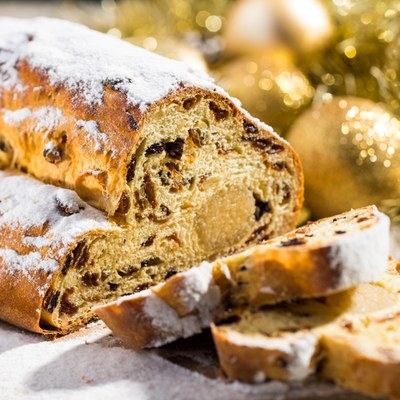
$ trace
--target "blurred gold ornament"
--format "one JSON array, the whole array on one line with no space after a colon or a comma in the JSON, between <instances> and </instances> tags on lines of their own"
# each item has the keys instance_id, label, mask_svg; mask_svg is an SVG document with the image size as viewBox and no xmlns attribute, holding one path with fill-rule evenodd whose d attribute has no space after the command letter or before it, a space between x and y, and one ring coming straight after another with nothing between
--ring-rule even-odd
<instances>
[{"instance_id":1,"label":"blurred gold ornament","mask_svg":"<svg viewBox=\"0 0 400 400\"><path fill-rule=\"evenodd\" d=\"M221 0L217 1L205 0L188 1L184 0L123 0L116 2L113 0L103 0L102 4L106 4L105 8L110 8L110 12L114 13L115 17L115 27L122 32L122 36L158 36L176 34L181 34L196 30L206 34L213 34L218 33L222 29L224 21L224 16L229 0ZM114 7L107 7L110 2L116 5Z\"/></svg>"},{"instance_id":2,"label":"blurred gold ornament","mask_svg":"<svg viewBox=\"0 0 400 400\"><path fill-rule=\"evenodd\" d=\"M373 204L381 205L387 199L400 202L400 121L378 104L366 99L351 97L339 97L327 102L318 104L305 112L295 121L288 135L288 139L299 153L304 168L307 204L315 218L332 215L353 208Z\"/></svg>"},{"instance_id":3,"label":"blurred gold ornament","mask_svg":"<svg viewBox=\"0 0 400 400\"><path fill-rule=\"evenodd\" d=\"M309 74L314 86L321 86L320 90L323 90L337 96L348 95L368 98L377 101L385 101L389 107L394 109L386 100L388 81L390 77L382 73L382 65L386 48L400 33L400 2L396 0L323 0L337 24L334 43L325 51L321 53L318 61L307 59L302 60L302 66Z\"/></svg>"},{"instance_id":4,"label":"blurred gold ornament","mask_svg":"<svg viewBox=\"0 0 400 400\"><path fill-rule=\"evenodd\" d=\"M172 36L165 38L149 36L144 37L132 37L125 39L136 45L166 57L187 63L194 68L206 71L208 70L207 63L201 51L182 40Z\"/></svg>"},{"instance_id":5,"label":"blurred gold ornament","mask_svg":"<svg viewBox=\"0 0 400 400\"><path fill-rule=\"evenodd\" d=\"M310 54L321 50L328 45L334 33L334 26L326 7L320 0L239 0L229 11L224 31L224 37L228 53L235 54L247 54L264 50L272 45L282 44L289 46L301 54Z\"/></svg>"},{"instance_id":6,"label":"blurred gold ornament","mask_svg":"<svg viewBox=\"0 0 400 400\"><path fill-rule=\"evenodd\" d=\"M238 98L249 112L269 124L279 133L284 133L299 112L309 104L313 96L314 91L308 80L300 70L296 68L292 61L292 54L286 50L276 49L275 50L237 59L222 66L215 74L217 82L233 96Z\"/></svg>"}]
</instances>

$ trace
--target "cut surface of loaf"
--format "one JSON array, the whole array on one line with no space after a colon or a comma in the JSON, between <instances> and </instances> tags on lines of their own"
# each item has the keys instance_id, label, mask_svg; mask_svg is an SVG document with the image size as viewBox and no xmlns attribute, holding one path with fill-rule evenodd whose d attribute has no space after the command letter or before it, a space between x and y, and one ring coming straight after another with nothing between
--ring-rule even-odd
<instances>
[{"instance_id":1,"label":"cut surface of loaf","mask_svg":"<svg viewBox=\"0 0 400 400\"><path fill-rule=\"evenodd\" d=\"M38 332L66 333L83 325L93 317L92 306L116 299L122 295L134 293L162 281L175 271L175 264L170 264L169 269L154 258L154 250L150 242L131 243L130 229L119 226L107 219L105 214L82 201L75 192L44 183L17 172L0 170L0 318L17 325ZM168 232L158 231L158 235L168 235Z\"/></svg>"},{"instance_id":2,"label":"cut surface of loaf","mask_svg":"<svg viewBox=\"0 0 400 400\"><path fill-rule=\"evenodd\" d=\"M187 337L199 332L206 327L225 309L248 304L255 306L262 304L274 304L295 299L322 296L349 288L357 284L375 279L386 270L388 255L389 231L389 219L372 205L315 222L282 236L251 248L243 252L228 256L175 275L159 285L131 296L123 297L115 302L94 308L97 314L127 345L136 349L159 346L182 337Z\"/></svg>"},{"instance_id":3,"label":"cut surface of loaf","mask_svg":"<svg viewBox=\"0 0 400 400\"><path fill-rule=\"evenodd\" d=\"M114 268L124 274L147 273L149 282L155 283L171 273L182 271L204 260L210 260L288 231L295 226L303 198L303 180L299 159L287 142L280 138L267 126L253 119L203 73L177 62L163 58L115 38L66 21L47 19L23 20L0 18L0 150L2 166L13 166L43 181L75 190L81 198L107 213L112 220L124 228L124 236L109 243L106 250L118 254L117 249L124 247L124 257L115 260ZM114 283L127 279L115 273ZM119 286L115 286L119 296L127 292ZM124 268L128 258L131 268Z\"/></svg>"},{"instance_id":4,"label":"cut surface of loaf","mask_svg":"<svg viewBox=\"0 0 400 400\"><path fill-rule=\"evenodd\" d=\"M387 272L374 282L361 284L353 289L323 298L299 301L274 307L265 307L255 311L241 309L231 312L217 324L212 325L213 335L222 368L228 377L248 382L261 382L268 379L291 380L303 380L314 374L324 379L332 380L340 385L371 396L387 396L398 398L400 391L398 376L400 369L399 335L400 321L400 264L391 260Z\"/></svg>"}]
</instances>

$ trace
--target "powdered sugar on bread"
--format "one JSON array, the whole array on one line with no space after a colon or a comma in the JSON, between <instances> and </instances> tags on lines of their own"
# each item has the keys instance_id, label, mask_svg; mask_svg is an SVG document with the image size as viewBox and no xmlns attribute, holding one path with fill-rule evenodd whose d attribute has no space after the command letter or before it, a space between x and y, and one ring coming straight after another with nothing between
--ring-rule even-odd
<instances>
[{"instance_id":1,"label":"powdered sugar on bread","mask_svg":"<svg viewBox=\"0 0 400 400\"><path fill-rule=\"evenodd\" d=\"M95 230L113 231L116 229L105 217L103 213L86 204L72 191L44 184L29 177L1 171L0 176L0 232L14 231L14 233L23 237L21 245L26 247L22 254L12 247L12 240L3 242L0 251L0 256L9 267L9 274L16 270L21 271L29 276L33 271L42 270L49 272L54 272L59 268L59 264L56 260L63 256L80 236Z\"/></svg>"},{"instance_id":2,"label":"powdered sugar on bread","mask_svg":"<svg viewBox=\"0 0 400 400\"><path fill-rule=\"evenodd\" d=\"M3 85L13 86L19 84L18 73L14 66L18 60L25 59L34 68L46 71L52 84L57 85L65 85L71 89L88 104L101 104L105 84L110 83L118 90L126 94L129 102L144 111L151 104L181 86L195 86L213 90L219 90L205 73L179 62L166 59L111 36L98 33L75 23L60 20L41 18L30 20L20 20L9 18L0 18L0 63L4 62L1 68ZM63 43L62 49L58 46Z\"/></svg>"}]
</instances>

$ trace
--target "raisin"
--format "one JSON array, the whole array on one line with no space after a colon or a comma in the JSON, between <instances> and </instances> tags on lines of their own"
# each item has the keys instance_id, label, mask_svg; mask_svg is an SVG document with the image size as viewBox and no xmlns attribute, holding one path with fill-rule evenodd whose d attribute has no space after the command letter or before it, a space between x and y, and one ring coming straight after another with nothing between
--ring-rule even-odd
<instances>
[{"instance_id":1,"label":"raisin","mask_svg":"<svg viewBox=\"0 0 400 400\"><path fill-rule=\"evenodd\" d=\"M277 161L277 162L272 163L271 166L272 169L277 171L281 171L286 168L287 168L287 166L285 162L281 161Z\"/></svg>"},{"instance_id":2,"label":"raisin","mask_svg":"<svg viewBox=\"0 0 400 400\"><path fill-rule=\"evenodd\" d=\"M50 142L45 145L43 152L43 156L47 162L54 164L61 162L63 157L63 153L62 149L55 145L54 142Z\"/></svg>"},{"instance_id":3,"label":"raisin","mask_svg":"<svg viewBox=\"0 0 400 400\"><path fill-rule=\"evenodd\" d=\"M236 315L232 315L221 319L216 322L216 326L225 325L229 325L231 324L240 322L241 318L240 316Z\"/></svg>"},{"instance_id":4,"label":"raisin","mask_svg":"<svg viewBox=\"0 0 400 400\"><path fill-rule=\"evenodd\" d=\"M159 142L160 143L155 143L149 146L146 150L145 155L147 156L155 154L159 154L165 151L165 147L166 147L165 143Z\"/></svg>"},{"instance_id":5,"label":"raisin","mask_svg":"<svg viewBox=\"0 0 400 400\"><path fill-rule=\"evenodd\" d=\"M253 135L248 135L250 136L242 136L242 140L247 141L248 141L255 147L261 150L267 151L266 152L271 155L275 154L284 150L284 147L278 144L274 143L269 139L265 138L259 138Z\"/></svg>"},{"instance_id":6,"label":"raisin","mask_svg":"<svg viewBox=\"0 0 400 400\"><path fill-rule=\"evenodd\" d=\"M34 37L32 34L27 34L27 38L28 42L29 42L33 41Z\"/></svg>"},{"instance_id":7,"label":"raisin","mask_svg":"<svg viewBox=\"0 0 400 400\"><path fill-rule=\"evenodd\" d=\"M75 248L72 253L73 257L73 262L75 266L82 266L87 262L89 255L89 254L88 250L86 246L86 241L81 241Z\"/></svg>"},{"instance_id":8,"label":"raisin","mask_svg":"<svg viewBox=\"0 0 400 400\"><path fill-rule=\"evenodd\" d=\"M28 171L27 167L23 166L21 166L20 169L20 171L26 174L28 173Z\"/></svg>"},{"instance_id":9,"label":"raisin","mask_svg":"<svg viewBox=\"0 0 400 400\"><path fill-rule=\"evenodd\" d=\"M145 260L141 262L141 267L143 268L151 266L155 266L161 264L163 261L158 257L153 257L155 258L150 258Z\"/></svg>"},{"instance_id":10,"label":"raisin","mask_svg":"<svg viewBox=\"0 0 400 400\"><path fill-rule=\"evenodd\" d=\"M185 99L182 103L183 108L187 111L193 108L198 102L200 98L201 97L197 96L196 97Z\"/></svg>"},{"instance_id":11,"label":"raisin","mask_svg":"<svg viewBox=\"0 0 400 400\"><path fill-rule=\"evenodd\" d=\"M255 205L256 209L254 215L256 221L260 221L260 220L264 214L272 212L271 211L271 206L269 201L264 202L256 198Z\"/></svg>"},{"instance_id":12,"label":"raisin","mask_svg":"<svg viewBox=\"0 0 400 400\"><path fill-rule=\"evenodd\" d=\"M117 272L120 277L122 277L129 276L138 271L139 269L138 267L130 265L126 270L127 271L119 270Z\"/></svg>"},{"instance_id":13,"label":"raisin","mask_svg":"<svg viewBox=\"0 0 400 400\"><path fill-rule=\"evenodd\" d=\"M126 181L127 183L131 182L134 178L135 175L136 159L135 155L133 155L129 164L128 164L126 177Z\"/></svg>"},{"instance_id":14,"label":"raisin","mask_svg":"<svg viewBox=\"0 0 400 400\"><path fill-rule=\"evenodd\" d=\"M149 288L150 286L150 284L148 283L144 283L140 285L139 285L134 288L133 293L136 293Z\"/></svg>"},{"instance_id":15,"label":"raisin","mask_svg":"<svg viewBox=\"0 0 400 400\"><path fill-rule=\"evenodd\" d=\"M157 235L152 235L150 236L143 242L141 244L142 247L147 247L152 245L156 236Z\"/></svg>"},{"instance_id":16,"label":"raisin","mask_svg":"<svg viewBox=\"0 0 400 400\"><path fill-rule=\"evenodd\" d=\"M75 314L78 310L78 307L71 302L69 298L71 298L70 297L74 291L73 287L68 289L66 289L62 296L60 303L60 314L64 314L71 315Z\"/></svg>"},{"instance_id":17,"label":"raisin","mask_svg":"<svg viewBox=\"0 0 400 400\"><path fill-rule=\"evenodd\" d=\"M369 219L368 217L361 217L357 219L357 222L360 223L366 221L370 220Z\"/></svg>"},{"instance_id":18,"label":"raisin","mask_svg":"<svg viewBox=\"0 0 400 400\"><path fill-rule=\"evenodd\" d=\"M47 293L43 303L44 308L49 312L52 313L55 309L57 305L58 300L60 295L60 291L56 290L58 291L50 291Z\"/></svg>"},{"instance_id":19,"label":"raisin","mask_svg":"<svg viewBox=\"0 0 400 400\"><path fill-rule=\"evenodd\" d=\"M155 186L151 178L150 172L146 172L144 176L144 180L143 185L144 187L144 191L146 198L152 207L155 208L157 207L157 203Z\"/></svg>"},{"instance_id":20,"label":"raisin","mask_svg":"<svg viewBox=\"0 0 400 400\"><path fill-rule=\"evenodd\" d=\"M165 146L167 154L172 158L180 160L182 158L184 146L184 139L178 137L175 141L166 143Z\"/></svg>"},{"instance_id":21,"label":"raisin","mask_svg":"<svg viewBox=\"0 0 400 400\"><path fill-rule=\"evenodd\" d=\"M209 105L210 110L212 111L217 122L227 118L229 114L227 110L222 109L214 102L210 102Z\"/></svg>"},{"instance_id":22,"label":"raisin","mask_svg":"<svg viewBox=\"0 0 400 400\"><path fill-rule=\"evenodd\" d=\"M109 282L108 284L111 291L116 291L119 285L116 283Z\"/></svg>"},{"instance_id":23,"label":"raisin","mask_svg":"<svg viewBox=\"0 0 400 400\"><path fill-rule=\"evenodd\" d=\"M98 283L99 278L99 274L94 272L87 271L82 277L82 280L83 284L90 287L91 286L98 286L99 282Z\"/></svg>"},{"instance_id":24,"label":"raisin","mask_svg":"<svg viewBox=\"0 0 400 400\"><path fill-rule=\"evenodd\" d=\"M72 260L72 253L68 254L65 260L64 264L62 268L62 275L66 275L67 272L71 264Z\"/></svg>"},{"instance_id":25,"label":"raisin","mask_svg":"<svg viewBox=\"0 0 400 400\"><path fill-rule=\"evenodd\" d=\"M300 245L304 245L305 244L305 240L300 238L291 238L293 239L289 239L286 241L282 241L280 245L282 246L280 247L296 246Z\"/></svg>"},{"instance_id":26,"label":"raisin","mask_svg":"<svg viewBox=\"0 0 400 400\"><path fill-rule=\"evenodd\" d=\"M129 211L130 207L130 201L129 196L125 193L124 192L121 196L118 207L116 211L116 213L124 215Z\"/></svg>"},{"instance_id":27,"label":"raisin","mask_svg":"<svg viewBox=\"0 0 400 400\"><path fill-rule=\"evenodd\" d=\"M127 111L126 112L127 116L129 125L130 126L132 130L136 131L138 129L138 125L136 121L132 115L132 114Z\"/></svg>"},{"instance_id":28,"label":"raisin","mask_svg":"<svg viewBox=\"0 0 400 400\"><path fill-rule=\"evenodd\" d=\"M246 133L251 134L258 134L259 131L257 127L251 123L245 120L243 120L243 128L244 128Z\"/></svg>"},{"instance_id":29,"label":"raisin","mask_svg":"<svg viewBox=\"0 0 400 400\"><path fill-rule=\"evenodd\" d=\"M168 271L167 272L165 275L165 279L168 279L176 274L177 274L177 270L176 269L172 269Z\"/></svg>"}]
</instances>

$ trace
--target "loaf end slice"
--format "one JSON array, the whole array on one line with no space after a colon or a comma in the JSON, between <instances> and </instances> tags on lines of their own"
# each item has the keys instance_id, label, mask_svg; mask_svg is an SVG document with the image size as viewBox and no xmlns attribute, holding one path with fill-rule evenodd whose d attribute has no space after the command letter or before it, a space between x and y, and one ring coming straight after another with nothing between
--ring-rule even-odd
<instances>
[{"instance_id":1,"label":"loaf end slice","mask_svg":"<svg viewBox=\"0 0 400 400\"><path fill-rule=\"evenodd\" d=\"M387 272L374 282L362 284L353 289L323 298L308 300L285 304L277 307L265 307L255 311L239 309L231 312L217 323L212 325L212 332L222 368L229 378L256 383L271 379L290 381L301 381L311 376L331 380L340 385L371 396L389 396L395 398L399 396L399 387L396 377L399 370L400 360L398 331L400 320L400 277L397 262L391 261Z\"/></svg>"},{"instance_id":2,"label":"loaf end slice","mask_svg":"<svg viewBox=\"0 0 400 400\"><path fill-rule=\"evenodd\" d=\"M118 301L96 307L94 311L111 329L116 335L121 337L127 345L136 349L161 345L181 337L187 337L200 331L221 315L224 309L251 304L274 304L284 301L325 295L347 289L359 283L369 281L377 277L386 270L388 254L389 223L388 218L374 207L370 206L327 219L321 220L298 229L288 234L241 252L218 260L212 263L204 263L185 272L177 274L146 292L120 298ZM165 312L153 313L154 309L149 305L156 302ZM171 316L163 319L161 314ZM198 321L195 326L193 320Z\"/></svg>"}]
</instances>

